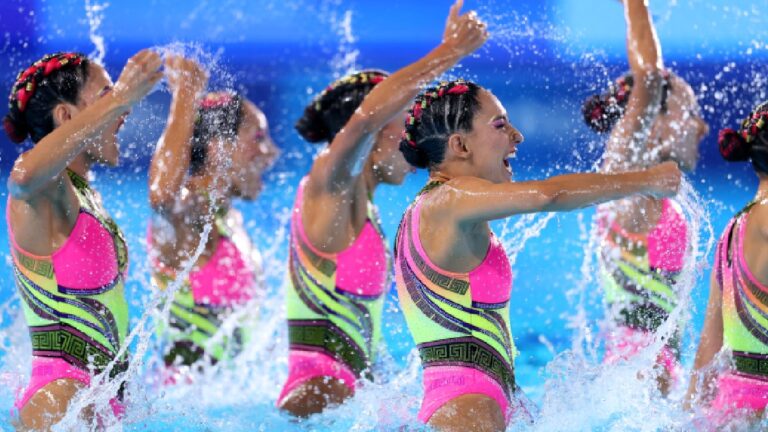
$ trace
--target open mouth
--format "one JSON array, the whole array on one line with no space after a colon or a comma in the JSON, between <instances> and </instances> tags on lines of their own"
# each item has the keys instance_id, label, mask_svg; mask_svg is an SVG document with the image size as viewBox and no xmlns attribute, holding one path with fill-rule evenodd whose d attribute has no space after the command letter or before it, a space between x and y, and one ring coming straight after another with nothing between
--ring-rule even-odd
<instances>
[{"instance_id":1,"label":"open mouth","mask_svg":"<svg viewBox=\"0 0 768 432\"><path fill-rule=\"evenodd\" d=\"M127 115L123 115L119 117L116 128L115 129L115 135L117 135L125 123L125 122Z\"/></svg>"},{"instance_id":2,"label":"open mouth","mask_svg":"<svg viewBox=\"0 0 768 432\"><path fill-rule=\"evenodd\" d=\"M514 158L517 150L513 150L513 151L507 154L503 160L503 164L505 168L509 174L512 174L512 170L511 166L510 159Z\"/></svg>"}]
</instances>

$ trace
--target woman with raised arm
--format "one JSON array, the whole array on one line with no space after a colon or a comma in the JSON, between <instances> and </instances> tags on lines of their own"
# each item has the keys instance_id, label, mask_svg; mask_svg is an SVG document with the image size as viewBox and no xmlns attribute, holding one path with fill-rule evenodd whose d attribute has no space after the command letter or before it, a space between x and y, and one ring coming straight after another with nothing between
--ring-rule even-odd
<instances>
[{"instance_id":1,"label":"woman with raised arm","mask_svg":"<svg viewBox=\"0 0 768 432\"><path fill-rule=\"evenodd\" d=\"M679 205L673 199L639 196L602 206L598 212L601 242L599 261L607 309L606 351L605 362L610 363L629 358L651 343L655 332L678 303L677 282L684 263L688 258L687 225ZM683 171L694 169L698 159L698 146L709 130L701 117L695 96L689 84L664 68L658 41L645 0L624 0L627 29L627 52L631 70L612 85L606 94L591 97L584 105L583 112L586 122L599 133L610 132L604 153L603 171L616 172L641 168L664 161L676 161ZM667 340L657 359L657 381L660 390L666 395L678 364L678 335L676 331Z\"/></svg>"},{"instance_id":2,"label":"woman with raised arm","mask_svg":"<svg viewBox=\"0 0 768 432\"><path fill-rule=\"evenodd\" d=\"M290 284L287 295L287 309L290 345L289 374L278 401L280 408L300 417L322 411L329 404L337 404L352 396L360 379L369 376L380 333L383 297L390 280L390 260L385 241L379 227L371 198L378 184L401 184L409 168L397 149L404 110L418 91L419 86L434 79L483 44L487 36L485 24L479 21L473 11L460 16L462 0L458 0L451 8L442 43L423 58L389 76L380 72L365 72L354 74L334 83L311 103L297 124L297 129L309 142L329 142L329 147L316 158L309 174L300 182L291 223L290 264Z\"/></svg>"},{"instance_id":3,"label":"woman with raised arm","mask_svg":"<svg viewBox=\"0 0 768 432\"><path fill-rule=\"evenodd\" d=\"M471 82L459 80L441 83L419 95L410 111L400 149L411 166L429 169L429 181L405 213L396 238L395 265L398 294L410 330L420 352L424 373L424 395L418 419L441 431L499 431L504 429L515 409L514 344L509 327L509 302L512 285L510 264L501 243L490 230L489 221L524 213L566 211L633 194L646 194L662 197L676 193L681 174L674 163L666 163L646 170L616 174L570 174L539 181L513 182L509 158L514 155L524 137L509 122L505 109L491 92Z\"/></svg>"},{"instance_id":4,"label":"woman with raised arm","mask_svg":"<svg viewBox=\"0 0 768 432\"><path fill-rule=\"evenodd\" d=\"M11 90L8 115L4 119L5 132L13 142L20 143L30 137L34 145L16 160L8 181L9 195L6 214L14 275L32 342L31 374L29 383L15 403L21 429L48 430L66 415L70 402L78 391L90 385L94 374L108 373L111 379L127 368L127 355L118 356L128 332L128 307L124 292L128 256L125 241L119 229L104 208L100 195L87 181L90 168L95 164L116 165L120 156L116 135L131 107L145 96L160 78L161 57L145 49L129 59L115 85L104 68L78 53L58 53L45 56L20 73ZM115 416L122 415L122 394L116 394L110 402Z\"/></svg>"},{"instance_id":5,"label":"woman with raised arm","mask_svg":"<svg viewBox=\"0 0 768 432\"><path fill-rule=\"evenodd\" d=\"M768 101L756 107L742 123L739 132L727 128L719 134L719 149L723 158L730 162L751 161L759 182L755 197L730 220L717 245L708 304L686 404L709 405L713 413L713 430L717 429L719 423L731 421L736 416L743 416L755 421L762 416L768 403L768 306L768 204ZM725 371L718 377L712 366L715 355L723 350L730 355L733 368Z\"/></svg>"},{"instance_id":6,"label":"woman with raised arm","mask_svg":"<svg viewBox=\"0 0 768 432\"><path fill-rule=\"evenodd\" d=\"M248 327L243 319L231 335L219 335L223 322L231 317L234 311L256 296L259 290L260 260L242 225L242 216L231 206L234 199L254 200L260 192L262 173L276 157L277 150L269 134L266 117L254 104L241 96L230 92L205 93L208 77L202 67L195 61L178 56L171 56L166 59L165 73L173 96L167 125L151 162L149 177L150 204L154 212L148 231L148 243L154 282L164 290L196 251L200 242L204 242L203 252L193 265L186 279L175 294L170 308L169 327L160 332L165 346L163 353L167 374L165 383L177 382L183 373L189 379L188 368L201 360L212 364L238 353L247 339ZM212 225L211 233L204 237L205 225Z\"/></svg>"}]
</instances>

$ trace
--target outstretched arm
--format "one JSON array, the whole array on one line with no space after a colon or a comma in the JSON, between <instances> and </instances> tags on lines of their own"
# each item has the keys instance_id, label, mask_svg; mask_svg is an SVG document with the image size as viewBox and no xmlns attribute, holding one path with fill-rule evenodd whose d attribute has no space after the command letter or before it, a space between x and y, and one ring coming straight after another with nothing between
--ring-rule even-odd
<instances>
[{"instance_id":1,"label":"outstretched arm","mask_svg":"<svg viewBox=\"0 0 768 432\"><path fill-rule=\"evenodd\" d=\"M60 174L80 154L90 145L99 145L95 141L100 134L115 123L120 116L126 114L131 106L143 98L160 78L161 74L158 70L161 65L160 57L152 51L144 50L130 58L113 89L103 88L104 95L55 129L17 159L8 179L8 188L13 199L26 200L37 195L39 191L47 189L50 182Z\"/></svg>"},{"instance_id":2,"label":"outstretched arm","mask_svg":"<svg viewBox=\"0 0 768 432\"><path fill-rule=\"evenodd\" d=\"M178 56L171 56L166 59L166 74L172 95L172 100L166 128L159 141L151 162L149 172L149 182L150 204L155 211L166 211L171 208L178 198L189 169L191 154L191 145L194 129L194 123L197 110L196 102L199 95L206 87L208 78L206 73L200 65L194 61Z\"/></svg>"},{"instance_id":3,"label":"outstretched arm","mask_svg":"<svg viewBox=\"0 0 768 432\"><path fill-rule=\"evenodd\" d=\"M441 208L439 213L454 220L456 224L476 223L504 218L517 214L547 211L567 211L629 196L635 194L648 194L658 196L668 196L676 193L680 180L680 172L675 163L668 162L643 171L609 174L586 173L562 175L540 181L500 183L496 184L474 177L466 177L454 179L447 186L453 189L437 197L429 204Z\"/></svg>"},{"instance_id":4,"label":"outstretched arm","mask_svg":"<svg viewBox=\"0 0 768 432\"><path fill-rule=\"evenodd\" d=\"M409 102L416 96L421 85L434 79L446 71L462 58L469 54L483 44L487 37L486 25L479 20L474 12L459 15L464 0L459 0L451 7L442 43L422 59L396 72L376 86L367 96L345 126L336 136L326 152L318 158L310 174L310 184L323 185L327 191L348 190L361 172L361 167L372 149L374 134L395 116L404 110Z\"/></svg>"},{"instance_id":5,"label":"outstretched arm","mask_svg":"<svg viewBox=\"0 0 768 432\"><path fill-rule=\"evenodd\" d=\"M604 167L608 170L636 168L644 166L642 158L646 148L646 143L652 122L659 111L664 81L662 75L664 68L659 41L647 5L647 0L624 0L627 29L627 53L634 82L624 113L611 134L605 153Z\"/></svg>"},{"instance_id":6,"label":"outstretched arm","mask_svg":"<svg viewBox=\"0 0 768 432\"><path fill-rule=\"evenodd\" d=\"M695 359L688 392L683 402L686 409L701 402L701 397L714 388L712 382L715 377L711 374L702 375L703 371L712 361L717 353L721 350L723 341L722 297L721 288L716 279L713 272L711 278L709 299L699 346Z\"/></svg>"}]
</instances>

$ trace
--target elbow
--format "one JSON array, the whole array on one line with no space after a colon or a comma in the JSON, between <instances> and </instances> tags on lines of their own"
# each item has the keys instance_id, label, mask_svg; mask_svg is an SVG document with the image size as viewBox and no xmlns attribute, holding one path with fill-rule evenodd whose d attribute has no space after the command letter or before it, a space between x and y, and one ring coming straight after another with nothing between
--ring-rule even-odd
<instances>
[{"instance_id":1,"label":"elbow","mask_svg":"<svg viewBox=\"0 0 768 432\"><path fill-rule=\"evenodd\" d=\"M561 196L563 192L553 187L549 187L544 189L541 189L533 201L535 202L538 208L545 212L563 210L562 205L562 201Z\"/></svg>"},{"instance_id":2,"label":"elbow","mask_svg":"<svg viewBox=\"0 0 768 432\"><path fill-rule=\"evenodd\" d=\"M175 199L175 195L167 186L163 188L163 183L158 179L153 176L153 172L151 170L149 185L149 204L152 209L157 212L163 212L171 207Z\"/></svg>"},{"instance_id":3,"label":"elbow","mask_svg":"<svg viewBox=\"0 0 768 432\"><path fill-rule=\"evenodd\" d=\"M155 184L156 185L150 185L149 200L150 207L156 212L162 213L168 210L172 205L174 197Z\"/></svg>"},{"instance_id":4,"label":"elbow","mask_svg":"<svg viewBox=\"0 0 768 432\"><path fill-rule=\"evenodd\" d=\"M565 186L561 187L556 186L542 191L541 192L538 198L541 210L547 212L559 212L576 210L587 207L594 203L585 201L585 198L580 198L567 190Z\"/></svg>"},{"instance_id":5,"label":"elbow","mask_svg":"<svg viewBox=\"0 0 768 432\"><path fill-rule=\"evenodd\" d=\"M665 86L665 72L655 64L649 64L640 71L637 74L635 83L643 86L648 95L650 100L660 104L661 95Z\"/></svg>"},{"instance_id":6,"label":"elbow","mask_svg":"<svg viewBox=\"0 0 768 432\"><path fill-rule=\"evenodd\" d=\"M14 166L9 176L7 183L8 190L11 197L18 200L25 200L31 197L34 192L34 177L28 170Z\"/></svg>"},{"instance_id":7,"label":"elbow","mask_svg":"<svg viewBox=\"0 0 768 432\"><path fill-rule=\"evenodd\" d=\"M344 127L345 131L361 135L373 133L378 129L375 124L374 112L361 105L353 114L350 119Z\"/></svg>"}]
</instances>

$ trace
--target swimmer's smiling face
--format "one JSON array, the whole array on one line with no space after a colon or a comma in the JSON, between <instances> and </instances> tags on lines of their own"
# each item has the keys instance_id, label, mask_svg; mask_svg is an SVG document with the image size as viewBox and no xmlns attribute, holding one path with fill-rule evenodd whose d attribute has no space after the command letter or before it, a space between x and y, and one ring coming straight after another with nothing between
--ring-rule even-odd
<instances>
[{"instance_id":1,"label":"swimmer's smiling face","mask_svg":"<svg viewBox=\"0 0 768 432\"><path fill-rule=\"evenodd\" d=\"M515 156L518 145L523 142L523 136L509 121L506 111L497 98L489 90L481 89L478 94L479 109L472 120L472 131L464 133L465 147L468 152L467 162L471 164L475 176L485 179L494 183L501 183L511 181L512 171L509 159Z\"/></svg>"}]
</instances>

